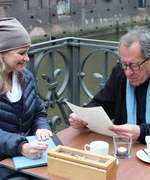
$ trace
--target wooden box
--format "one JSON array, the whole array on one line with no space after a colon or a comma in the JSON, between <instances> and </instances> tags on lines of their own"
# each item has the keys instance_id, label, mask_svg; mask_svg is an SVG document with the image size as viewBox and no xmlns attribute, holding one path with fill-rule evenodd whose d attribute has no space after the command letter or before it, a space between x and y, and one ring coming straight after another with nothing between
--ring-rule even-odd
<instances>
[{"instance_id":1,"label":"wooden box","mask_svg":"<svg viewBox=\"0 0 150 180\"><path fill-rule=\"evenodd\" d=\"M116 178L116 174L117 168L116 159L112 156L108 155L104 156L93 153L64 146L60 145L53 149L48 151L48 173L59 176L71 179L72 180L115 180Z\"/></svg>"}]
</instances>

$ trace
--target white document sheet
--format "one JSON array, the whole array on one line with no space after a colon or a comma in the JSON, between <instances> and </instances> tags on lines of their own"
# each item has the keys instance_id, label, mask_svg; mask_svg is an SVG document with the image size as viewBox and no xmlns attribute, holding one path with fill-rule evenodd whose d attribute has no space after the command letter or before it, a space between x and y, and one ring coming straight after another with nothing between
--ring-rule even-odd
<instances>
[{"instance_id":1,"label":"white document sheet","mask_svg":"<svg viewBox=\"0 0 150 180\"><path fill-rule=\"evenodd\" d=\"M77 106L71 103L66 101L66 103L72 111L73 112L79 117L84 120L84 121L88 123L87 127L91 130L98 133L109 136L112 136L116 134L109 130L109 127L113 125L113 123L108 116L104 110L101 106L95 107L83 107Z\"/></svg>"}]
</instances>

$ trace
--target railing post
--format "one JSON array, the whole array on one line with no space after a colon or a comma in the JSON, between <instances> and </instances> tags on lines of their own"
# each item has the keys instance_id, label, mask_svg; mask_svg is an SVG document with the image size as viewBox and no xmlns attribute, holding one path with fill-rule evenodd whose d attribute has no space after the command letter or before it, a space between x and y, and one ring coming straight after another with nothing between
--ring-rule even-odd
<instances>
[{"instance_id":1,"label":"railing post","mask_svg":"<svg viewBox=\"0 0 150 180\"><path fill-rule=\"evenodd\" d=\"M74 42L78 44L79 40L76 40L70 39L68 43L67 49L68 51L68 58L69 56L68 60L69 60L68 64L69 74L70 72L69 76L68 91L68 96L70 101L75 104L78 105L80 104L80 87L79 76L80 60L80 46L78 45L73 45L72 42Z\"/></svg>"},{"instance_id":2,"label":"railing post","mask_svg":"<svg viewBox=\"0 0 150 180\"><path fill-rule=\"evenodd\" d=\"M105 52L105 57L104 70L104 77L103 75L104 79L103 81L104 85L108 76L108 52Z\"/></svg>"},{"instance_id":3,"label":"railing post","mask_svg":"<svg viewBox=\"0 0 150 180\"><path fill-rule=\"evenodd\" d=\"M34 64L35 58L34 54L29 54L29 56L30 60L28 64L28 68L33 74L35 78L37 78L35 72Z\"/></svg>"}]
</instances>

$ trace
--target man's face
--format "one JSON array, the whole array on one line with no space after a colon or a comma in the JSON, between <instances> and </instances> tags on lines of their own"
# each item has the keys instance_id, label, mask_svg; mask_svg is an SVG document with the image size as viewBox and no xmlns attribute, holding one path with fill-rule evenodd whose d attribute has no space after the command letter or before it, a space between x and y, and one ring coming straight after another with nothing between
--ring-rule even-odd
<instances>
[{"instance_id":1,"label":"man's face","mask_svg":"<svg viewBox=\"0 0 150 180\"><path fill-rule=\"evenodd\" d=\"M121 45L119 50L120 58L121 63L124 68L124 72L126 76L130 83L131 84L134 86L138 86L146 81L150 76L150 59L148 59L145 61L143 60L145 60L142 55L141 52L140 46L138 42L134 42L130 47L128 47L123 44ZM134 66L134 65L139 67L139 69L133 70L134 68L132 70L132 66Z\"/></svg>"}]
</instances>

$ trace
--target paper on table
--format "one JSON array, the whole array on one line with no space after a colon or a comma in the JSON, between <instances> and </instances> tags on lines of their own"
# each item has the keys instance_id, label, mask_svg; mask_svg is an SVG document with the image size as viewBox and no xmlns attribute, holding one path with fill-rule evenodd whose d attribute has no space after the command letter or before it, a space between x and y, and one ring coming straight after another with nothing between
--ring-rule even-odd
<instances>
[{"instance_id":1,"label":"paper on table","mask_svg":"<svg viewBox=\"0 0 150 180\"><path fill-rule=\"evenodd\" d=\"M66 101L66 103L72 111L73 112L79 116L77 117L79 117L84 120L84 121L88 123L88 128L93 131L104 135L113 136L114 134L113 132L109 130L109 127L113 125L112 121L110 119L104 110L101 106L95 107L87 107L89 108L77 106L71 103Z\"/></svg>"}]
</instances>

